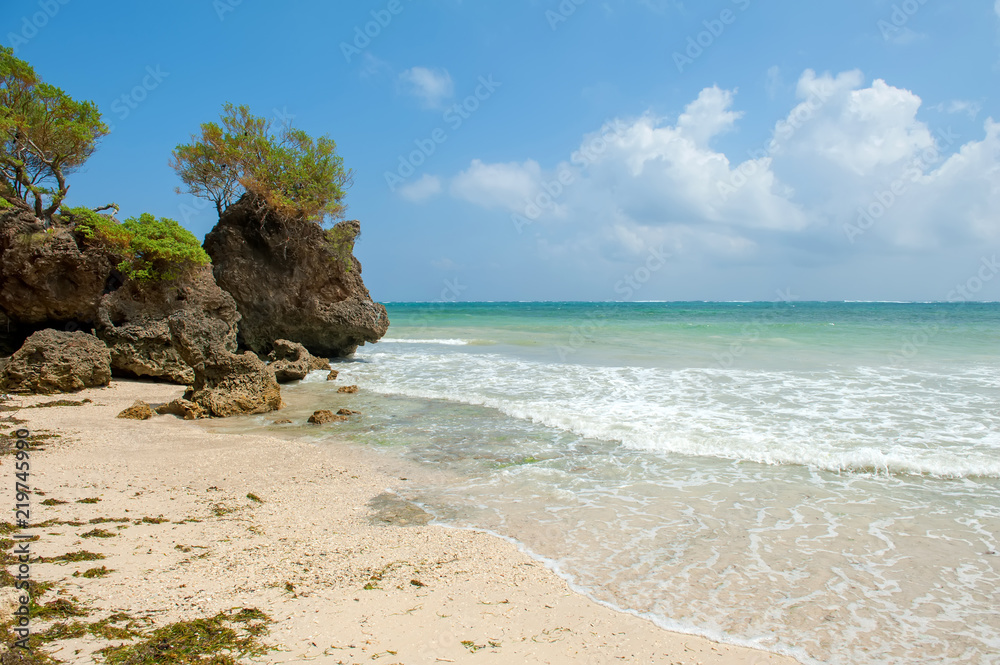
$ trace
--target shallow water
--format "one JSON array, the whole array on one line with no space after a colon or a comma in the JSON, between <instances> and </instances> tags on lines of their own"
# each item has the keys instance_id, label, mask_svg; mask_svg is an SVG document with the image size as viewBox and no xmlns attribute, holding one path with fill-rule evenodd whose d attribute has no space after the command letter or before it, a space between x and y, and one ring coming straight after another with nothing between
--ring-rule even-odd
<instances>
[{"instance_id":1,"label":"shallow water","mask_svg":"<svg viewBox=\"0 0 1000 665\"><path fill-rule=\"evenodd\" d=\"M285 391L297 414L349 403L366 415L335 430L361 444L447 473L408 492L444 524L487 529L517 540L592 597L651 617L667 627L789 652L808 663L1000 663L1000 559L997 542L1000 525L1000 305L755 303L527 304L390 305L391 328L387 339L339 365L341 380L364 388L359 396L337 395L319 373ZM227 427L259 426L265 419L250 419Z\"/></svg>"}]
</instances>

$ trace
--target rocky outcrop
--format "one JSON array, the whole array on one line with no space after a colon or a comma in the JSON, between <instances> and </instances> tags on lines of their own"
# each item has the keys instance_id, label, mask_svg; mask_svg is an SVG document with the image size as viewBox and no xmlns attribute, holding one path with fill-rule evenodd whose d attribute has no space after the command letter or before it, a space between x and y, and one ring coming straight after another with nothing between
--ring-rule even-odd
<instances>
[{"instance_id":1,"label":"rocky outcrop","mask_svg":"<svg viewBox=\"0 0 1000 665\"><path fill-rule=\"evenodd\" d=\"M11 392L48 394L63 392L73 392L92 387L108 386L111 378L111 361L110 352L102 341L91 335L81 332L65 332L48 329L33 333L20 349L13 354L0 376L0 389Z\"/></svg>"},{"instance_id":2,"label":"rocky outcrop","mask_svg":"<svg viewBox=\"0 0 1000 665\"><path fill-rule=\"evenodd\" d=\"M194 317L219 321L224 325L208 328L218 333L218 338L210 341L234 353L237 348L237 325L240 317L234 299L216 285L210 266L198 267L175 279L140 282L131 280L115 291L102 297L98 310L97 335L106 342L111 352L113 373L118 376L147 377L185 385L193 384L195 378L194 371L184 360L172 340L168 320L174 313L185 312Z\"/></svg>"},{"instance_id":3,"label":"rocky outcrop","mask_svg":"<svg viewBox=\"0 0 1000 665\"><path fill-rule=\"evenodd\" d=\"M205 248L212 259L216 283L235 298L242 318L239 328L240 344L260 354L269 353L275 340L286 339L302 344L313 354L326 357L340 357L353 353L359 345L379 340L389 327L385 307L372 301L361 279L361 264L352 256L353 245L361 230L357 221L341 222L327 232L309 220L287 220L246 195L227 209L216 226L206 237Z\"/></svg>"},{"instance_id":4,"label":"rocky outcrop","mask_svg":"<svg viewBox=\"0 0 1000 665\"><path fill-rule=\"evenodd\" d=\"M194 385L183 397L203 408L208 415L219 417L270 412L283 407L279 385L265 364L251 352L238 355L231 352L222 341L228 326L223 320L200 317L187 309L172 314L168 320L171 337L183 360L192 367L194 374Z\"/></svg>"},{"instance_id":5,"label":"rocky outcrop","mask_svg":"<svg viewBox=\"0 0 1000 665\"><path fill-rule=\"evenodd\" d=\"M121 285L120 276L115 269L118 259L100 245L90 243L67 227L47 228L29 212L0 210L0 314L0 347L16 348L33 332L43 328L78 329L89 330L97 317L97 310L103 294Z\"/></svg>"},{"instance_id":6,"label":"rocky outcrop","mask_svg":"<svg viewBox=\"0 0 1000 665\"><path fill-rule=\"evenodd\" d=\"M312 370L329 370L329 363L327 359L314 357L300 344L286 340L276 340L273 345L273 349L268 358L270 362L269 367L279 384L302 379Z\"/></svg>"}]
</instances>

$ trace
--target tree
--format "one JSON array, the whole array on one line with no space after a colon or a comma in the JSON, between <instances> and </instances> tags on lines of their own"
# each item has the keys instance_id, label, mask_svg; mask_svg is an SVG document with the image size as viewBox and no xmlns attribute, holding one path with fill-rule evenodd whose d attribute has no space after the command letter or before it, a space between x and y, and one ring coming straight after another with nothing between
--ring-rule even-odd
<instances>
[{"instance_id":1,"label":"tree","mask_svg":"<svg viewBox=\"0 0 1000 665\"><path fill-rule=\"evenodd\" d=\"M67 194L66 177L83 165L95 149L98 141L109 132L96 105L89 101L75 101L59 88L43 82L28 63L13 56L13 49L0 46L0 165L0 196L15 207L33 212L39 219L50 221Z\"/></svg>"},{"instance_id":2,"label":"tree","mask_svg":"<svg viewBox=\"0 0 1000 665\"><path fill-rule=\"evenodd\" d=\"M342 218L346 208L342 201L352 181L352 171L343 169L343 160L336 152L336 143L327 135L313 139L305 132L284 124L274 131L270 121L253 115L247 106L226 103L219 123L202 123L200 136L192 136L191 144L179 144L173 152L171 163L190 193L213 202L219 215L244 193L248 193L272 208L294 218L330 221Z\"/></svg>"}]
</instances>

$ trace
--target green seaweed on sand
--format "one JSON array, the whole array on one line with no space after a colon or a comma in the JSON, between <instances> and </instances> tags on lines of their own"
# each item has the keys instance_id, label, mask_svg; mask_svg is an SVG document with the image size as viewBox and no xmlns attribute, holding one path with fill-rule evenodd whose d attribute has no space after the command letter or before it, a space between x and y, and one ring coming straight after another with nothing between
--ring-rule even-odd
<instances>
[{"instance_id":1,"label":"green seaweed on sand","mask_svg":"<svg viewBox=\"0 0 1000 665\"><path fill-rule=\"evenodd\" d=\"M268 632L269 617L258 609L245 608L237 611L221 612L212 617L181 621L155 629L142 640L133 644L106 647L98 652L109 665L236 665L237 659L259 657L271 650L258 640Z\"/></svg>"}]
</instances>

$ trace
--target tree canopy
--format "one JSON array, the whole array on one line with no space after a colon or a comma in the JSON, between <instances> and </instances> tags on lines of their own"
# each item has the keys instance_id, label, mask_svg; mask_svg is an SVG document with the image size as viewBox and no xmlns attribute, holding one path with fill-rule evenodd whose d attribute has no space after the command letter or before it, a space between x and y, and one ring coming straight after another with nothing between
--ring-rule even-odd
<instances>
[{"instance_id":1,"label":"tree canopy","mask_svg":"<svg viewBox=\"0 0 1000 665\"><path fill-rule=\"evenodd\" d=\"M344 169L343 160L336 152L336 143L327 135L314 139L305 132L284 124L275 129L272 122L252 114L247 106L226 103L223 108L221 124L213 122L201 124L201 136L192 136L192 143L177 145L171 163L190 193L213 202L219 215L244 193L249 193L281 213L297 218L331 221L341 218L346 210L343 199L352 181L352 171Z\"/></svg>"},{"instance_id":2,"label":"tree canopy","mask_svg":"<svg viewBox=\"0 0 1000 665\"><path fill-rule=\"evenodd\" d=\"M39 219L50 220L65 198L68 188L65 177L84 164L96 148L97 142L109 132L96 105L89 101L76 101L59 88L43 82L28 63L14 57L12 48L0 47L0 196L15 207L32 211Z\"/></svg>"}]
</instances>

